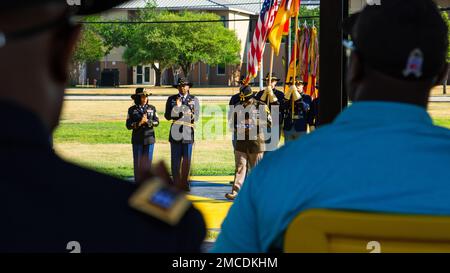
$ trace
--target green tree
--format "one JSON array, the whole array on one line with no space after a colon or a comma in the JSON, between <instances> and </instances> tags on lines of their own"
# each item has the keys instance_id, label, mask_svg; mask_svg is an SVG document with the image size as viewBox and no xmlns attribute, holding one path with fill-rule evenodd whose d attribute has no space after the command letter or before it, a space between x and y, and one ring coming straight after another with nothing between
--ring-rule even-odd
<instances>
[{"instance_id":1,"label":"green tree","mask_svg":"<svg viewBox=\"0 0 450 273\"><path fill-rule=\"evenodd\" d=\"M82 31L81 36L76 46L75 51L72 58L72 68L70 77L71 79L71 84L77 84L77 79L79 75L81 67L87 63L97 61L104 57L107 51L100 36L93 31L89 26L85 26Z\"/></svg>"},{"instance_id":2,"label":"green tree","mask_svg":"<svg viewBox=\"0 0 450 273\"><path fill-rule=\"evenodd\" d=\"M123 56L129 65L151 64L156 74L156 79L155 86L161 86L161 74L166 68L176 64L177 62L176 55L173 54L174 43L178 41L173 39L172 35L168 35L171 27L164 27L159 24L136 24L132 30L128 29L126 34L122 36L128 36L127 43L121 43L126 46L126 49ZM135 20L146 22L156 22L165 20L167 16L171 16L171 14L166 12L161 13L157 11L154 5L151 2L148 6L139 12Z\"/></svg>"},{"instance_id":3,"label":"green tree","mask_svg":"<svg viewBox=\"0 0 450 273\"><path fill-rule=\"evenodd\" d=\"M166 25L165 32L168 32L174 45L174 52L176 55L177 63L181 68L185 76L189 77L193 64L201 61L210 65L227 64L236 64L240 62L239 54L240 50L240 44L236 36L235 32L224 27L223 23L219 22L207 23L199 23L194 22L190 23L185 23L175 24L171 26ZM172 14L173 17L167 16L167 20L180 21L209 21L220 20L220 16L209 13L197 13L185 11L179 14Z\"/></svg>"},{"instance_id":4,"label":"green tree","mask_svg":"<svg viewBox=\"0 0 450 273\"><path fill-rule=\"evenodd\" d=\"M156 85L160 85L160 78L164 69L171 66L177 66L181 68L185 76L189 77L193 64L200 61L210 65L225 64L239 64L240 43L237 38L235 32L224 27L222 22L191 22L195 21L209 21L220 20L220 16L210 13L186 11L179 13L157 10L155 2L150 2L147 7L139 11L133 20L138 22L131 24L97 24L95 28L97 33L101 36L109 52L113 47L125 46L124 60L130 65L151 64L156 73ZM139 23L139 21L152 22L160 23ZM172 23L178 21L181 23Z\"/></svg>"},{"instance_id":5,"label":"green tree","mask_svg":"<svg viewBox=\"0 0 450 273\"><path fill-rule=\"evenodd\" d=\"M319 31L320 27L320 17L319 19L320 13L320 9L319 7L315 7L313 8L305 6L301 6L300 11L299 20L299 24L303 24L306 21L309 26L310 24L310 26L314 24L317 28ZM302 19L303 17L307 17L306 19Z\"/></svg>"},{"instance_id":6,"label":"green tree","mask_svg":"<svg viewBox=\"0 0 450 273\"><path fill-rule=\"evenodd\" d=\"M443 11L442 14L442 16L447 25L449 29L449 31L448 36L450 40L450 21L448 13L445 11ZM449 49L447 53L447 62L450 62L450 46L449 44Z\"/></svg>"}]
</instances>

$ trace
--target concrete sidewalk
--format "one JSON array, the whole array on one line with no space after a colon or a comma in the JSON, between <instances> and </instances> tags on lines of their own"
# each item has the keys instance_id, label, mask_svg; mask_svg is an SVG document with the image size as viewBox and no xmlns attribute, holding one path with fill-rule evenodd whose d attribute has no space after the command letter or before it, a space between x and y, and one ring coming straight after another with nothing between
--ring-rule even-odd
<instances>
[{"instance_id":1,"label":"concrete sidewalk","mask_svg":"<svg viewBox=\"0 0 450 273\"><path fill-rule=\"evenodd\" d=\"M73 101L129 101L131 100L129 95L66 95L64 100ZM229 102L230 96L197 96L197 98L201 101L225 101ZM169 96L151 96L151 100L154 101L167 101L168 97Z\"/></svg>"},{"instance_id":2,"label":"concrete sidewalk","mask_svg":"<svg viewBox=\"0 0 450 273\"><path fill-rule=\"evenodd\" d=\"M127 95L66 95L64 100L73 101L129 101L131 96ZM230 96L196 96L201 101L229 101ZM450 102L450 96L431 96L429 102ZM168 96L151 96L151 101L167 101Z\"/></svg>"},{"instance_id":3,"label":"concrete sidewalk","mask_svg":"<svg viewBox=\"0 0 450 273\"><path fill-rule=\"evenodd\" d=\"M429 100L431 102L450 102L450 96L431 96Z\"/></svg>"}]
</instances>

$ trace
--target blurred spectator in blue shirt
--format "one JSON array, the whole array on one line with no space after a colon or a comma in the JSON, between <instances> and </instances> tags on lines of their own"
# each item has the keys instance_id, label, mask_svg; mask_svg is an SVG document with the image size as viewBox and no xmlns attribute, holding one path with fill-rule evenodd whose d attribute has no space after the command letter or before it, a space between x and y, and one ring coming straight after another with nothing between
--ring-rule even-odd
<instances>
[{"instance_id":1,"label":"blurred spectator in blue shirt","mask_svg":"<svg viewBox=\"0 0 450 273\"><path fill-rule=\"evenodd\" d=\"M221 233L214 248L213 252L265 252L282 250L284 233L290 222L302 211L314 208L323 208L383 212L440 215L450 215L450 130L434 126L426 110L431 88L440 82L447 70L446 56L448 47L448 30L435 4L430 0L389 0L378 6L368 6L358 15L350 20L349 30L353 40L352 52L347 82L350 96L354 103L333 122L267 156L249 176L223 224Z\"/></svg>"}]
</instances>

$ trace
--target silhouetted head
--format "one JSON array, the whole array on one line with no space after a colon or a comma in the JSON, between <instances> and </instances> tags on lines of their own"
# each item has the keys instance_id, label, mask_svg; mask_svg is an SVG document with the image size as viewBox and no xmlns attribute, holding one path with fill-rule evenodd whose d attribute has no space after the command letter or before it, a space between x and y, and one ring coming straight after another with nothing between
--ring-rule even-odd
<instances>
[{"instance_id":1,"label":"silhouetted head","mask_svg":"<svg viewBox=\"0 0 450 273\"><path fill-rule=\"evenodd\" d=\"M80 31L80 26L73 23L73 15L89 14L107 9L124 1L81 1L81 6L69 6L66 0L45 0L41 1L25 0L1 0L0 5L0 82L2 86L0 90L0 100L13 102L35 113L47 127L49 131L53 130L58 124L64 96L64 90L69 77L68 68Z\"/></svg>"},{"instance_id":2,"label":"silhouetted head","mask_svg":"<svg viewBox=\"0 0 450 273\"><path fill-rule=\"evenodd\" d=\"M352 39L352 44L347 44L352 50L347 82L350 97L352 101L370 100L389 101L410 103L426 107L428 101L430 89L441 82L447 71L448 29L437 7L432 0L382 0L380 5L367 6L358 14L352 16L345 26Z\"/></svg>"}]
</instances>

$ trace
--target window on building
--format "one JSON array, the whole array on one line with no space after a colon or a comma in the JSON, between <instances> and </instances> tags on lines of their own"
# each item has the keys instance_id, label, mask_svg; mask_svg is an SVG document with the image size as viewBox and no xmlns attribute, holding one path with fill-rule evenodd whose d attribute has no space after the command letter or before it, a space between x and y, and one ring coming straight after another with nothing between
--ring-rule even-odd
<instances>
[{"instance_id":1,"label":"window on building","mask_svg":"<svg viewBox=\"0 0 450 273\"><path fill-rule=\"evenodd\" d=\"M137 65L136 72L136 84L142 84L143 82L143 67L139 65L138 67Z\"/></svg>"},{"instance_id":2,"label":"window on building","mask_svg":"<svg viewBox=\"0 0 450 273\"><path fill-rule=\"evenodd\" d=\"M215 74L220 75L225 75L226 69L224 68L226 68L225 64L221 64L217 65L217 73Z\"/></svg>"},{"instance_id":3,"label":"window on building","mask_svg":"<svg viewBox=\"0 0 450 273\"><path fill-rule=\"evenodd\" d=\"M147 66L143 69L145 70L144 75L144 81L145 83L149 83L150 81L150 67Z\"/></svg>"}]
</instances>

